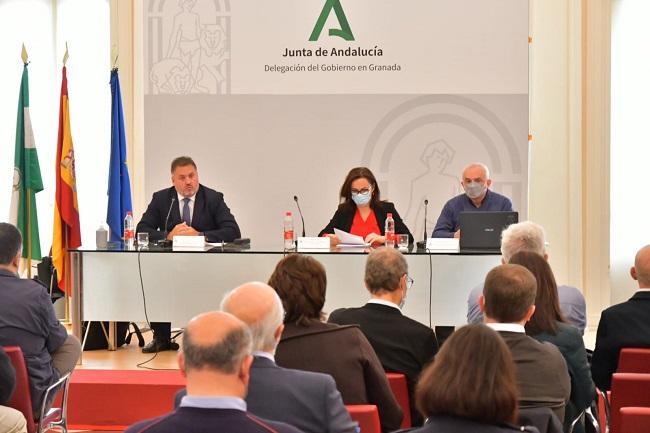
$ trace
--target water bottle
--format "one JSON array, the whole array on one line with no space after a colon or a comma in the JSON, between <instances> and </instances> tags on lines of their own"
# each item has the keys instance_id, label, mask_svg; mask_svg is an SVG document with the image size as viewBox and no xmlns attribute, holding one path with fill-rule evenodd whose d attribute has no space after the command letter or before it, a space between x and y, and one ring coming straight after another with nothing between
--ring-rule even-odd
<instances>
[{"instance_id":1,"label":"water bottle","mask_svg":"<svg viewBox=\"0 0 650 433\"><path fill-rule=\"evenodd\" d=\"M385 246L395 248L395 223L391 213L388 213L385 223Z\"/></svg>"},{"instance_id":2,"label":"water bottle","mask_svg":"<svg viewBox=\"0 0 650 433\"><path fill-rule=\"evenodd\" d=\"M294 240L294 230L292 213L290 211L286 211L284 219L284 249L289 250L294 249L295 245Z\"/></svg>"},{"instance_id":3,"label":"water bottle","mask_svg":"<svg viewBox=\"0 0 650 433\"><path fill-rule=\"evenodd\" d=\"M124 243L125 249L134 249L135 233L135 226L133 216L131 211L128 211L124 220Z\"/></svg>"}]
</instances>

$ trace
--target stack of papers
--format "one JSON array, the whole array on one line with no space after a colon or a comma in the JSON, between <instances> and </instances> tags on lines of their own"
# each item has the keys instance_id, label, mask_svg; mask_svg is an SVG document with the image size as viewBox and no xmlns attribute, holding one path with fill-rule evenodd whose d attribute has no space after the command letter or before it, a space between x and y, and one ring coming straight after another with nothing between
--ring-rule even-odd
<instances>
[{"instance_id":1,"label":"stack of papers","mask_svg":"<svg viewBox=\"0 0 650 433\"><path fill-rule=\"evenodd\" d=\"M338 237L339 241L338 247L367 247L371 245L365 242L361 236L354 235L344 231L334 228L335 235Z\"/></svg>"}]
</instances>

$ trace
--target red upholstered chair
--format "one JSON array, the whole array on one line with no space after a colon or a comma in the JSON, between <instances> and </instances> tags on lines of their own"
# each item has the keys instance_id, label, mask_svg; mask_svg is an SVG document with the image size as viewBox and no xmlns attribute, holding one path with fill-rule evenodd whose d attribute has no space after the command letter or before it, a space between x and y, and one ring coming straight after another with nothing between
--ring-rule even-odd
<instances>
[{"instance_id":1,"label":"red upholstered chair","mask_svg":"<svg viewBox=\"0 0 650 433\"><path fill-rule=\"evenodd\" d=\"M624 373L650 373L650 348L623 348L619 354L619 360L617 370L617 372Z\"/></svg>"},{"instance_id":2,"label":"red upholstered chair","mask_svg":"<svg viewBox=\"0 0 650 433\"><path fill-rule=\"evenodd\" d=\"M621 427L621 431L627 433L646 433L650 432L650 408L646 407L625 407L620 409L621 421L620 425Z\"/></svg>"},{"instance_id":3,"label":"red upholstered chair","mask_svg":"<svg viewBox=\"0 0 650 433\"><path fill-rule=\"evenodd\" d=\"M16 388L8 406L22 412L26 419L28 433L41 433L57 426L65 433L67 432L67 398L69 382L69 374L62 377L48 388L45 393L41 406L39 409L40 417L36 421L33 417L33 412L29 382L29 378L22 350L16 346L7 346L3 348L9 357L16 372ZM45 414L45 403L57 389L62 389L63 391L61 408L52 408Z\"/></svg>"},{"instance_id":4,"label":"red upholstered chair","mask_svg":"<svg viewBox=\"0 0 650 433\"><path fill-rule=\"evenodd\" d=\"M620 410L624 407L650 407L650 374L630 373L615 373L612 378L612 383L610 401L610 433L627 433L621 427L621 415Z\"/></svg>"},{"instance_id":5,"label":"red upholstered chair","mask_svg":"<svg viewBox=\"0 0 650 433\"><path fill-rule=\"evenodd\" d=\"M376 405L346 405L346 408L350 414L352 419L358 423L360 428L360 433L381 433L381 429L378 410Z\"/></svg>"},{"instance_id":6,"label":"red upholstered chair","mask_svg":"<svg viewBox=\"0 0 650 433\"><path fill-rule=\"evenodd\" d=\"M404 415L401 427L402 429L411 427L412 424L410 408L410 402L406 378L404 374L398 373L386 373L387 378L392 391L402 410Z\"/></svg>"}]
</instances>

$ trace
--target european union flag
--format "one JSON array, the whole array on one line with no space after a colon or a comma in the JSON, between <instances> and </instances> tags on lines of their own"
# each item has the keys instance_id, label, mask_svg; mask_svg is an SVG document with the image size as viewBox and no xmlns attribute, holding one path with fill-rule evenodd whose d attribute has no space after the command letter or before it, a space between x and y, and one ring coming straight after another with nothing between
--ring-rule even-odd
<instances>
[{"instance_id":1,"label":"european union flag","mask_svg":"<svg viewBox=\"0 0 650 433\"><path fill-rule=\"evenodd\" d=\"M127 212L132 210L132 205L129 174L126 162L126 143L124 122L121 93L117 69L112 69L110 81L112 96L111 125L111 149L109 173L108 192L107 222L109 227L111 241L117 241L123 237L123 223Z\"/></svg>"}]
</instances>

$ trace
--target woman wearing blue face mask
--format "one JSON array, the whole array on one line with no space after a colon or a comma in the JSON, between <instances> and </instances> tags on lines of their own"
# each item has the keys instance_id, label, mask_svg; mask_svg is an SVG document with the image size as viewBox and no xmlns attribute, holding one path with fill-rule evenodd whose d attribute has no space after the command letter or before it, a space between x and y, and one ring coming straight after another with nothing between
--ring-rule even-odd
<instances>
[{"instance_id":1,"label":"woman wearing blue face mask","mask_svg":"<svg viewBox=\"0 0 650 433\"><path fill-rule=\"evenodd\" d=\"M380 200L380 192L374 174L367 167L356 167L349 172L340 190L340 205L328 225L318 235L330 237L331 244L335 247L340 241L334 233L334 228L360 236L368 243L377 245L385 242L384 230L387 215L391 213L395 223L395 234L409 234L409 243L413 243L413 237L396 210L393 203Z\"/></svg>"}]
</instances>

